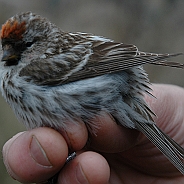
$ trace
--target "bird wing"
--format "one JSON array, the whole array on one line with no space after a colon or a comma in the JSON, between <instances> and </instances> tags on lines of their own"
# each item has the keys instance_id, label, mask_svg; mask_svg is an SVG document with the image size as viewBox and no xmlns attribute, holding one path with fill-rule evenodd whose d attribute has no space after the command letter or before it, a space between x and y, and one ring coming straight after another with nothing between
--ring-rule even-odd
<instances>
[{"instance_id":1,"label":"bird wing","mask_svg":"<svg viewBox=\"0 0 184 184\"><path fill-rule=\"evenodd\" d=\"M47 59L36 59L29 64L20 71L20 76L26 76L28 81L32 81L38 85L48 85L48 86L64 84L80 80L94 77L102 75L116 72L128 69L132 67L142 65L148 63L170 66L178 67L179 68L184 68L183 64L172 62L166 62L166 58L173 57L180 54L159 54L140 52L135 45L131 45L120 43L116 43L111 41L107 41L97 40L98 41L80 43L76 45L64 52L51 58Z\"/></svg>"}]
</instances>

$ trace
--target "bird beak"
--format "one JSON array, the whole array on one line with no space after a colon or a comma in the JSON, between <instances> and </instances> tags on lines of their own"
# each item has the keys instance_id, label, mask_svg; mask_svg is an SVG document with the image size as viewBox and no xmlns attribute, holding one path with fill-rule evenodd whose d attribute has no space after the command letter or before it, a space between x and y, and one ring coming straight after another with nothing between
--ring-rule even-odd
<instances>
[{"instance_id":1,"label":"bird beak","mask_svg":"<svg viewBox=\"0 0 184 184\"><path fill-rule=\"evenodd\" d=\"M17 54L12 46L8 44L9 45L5 45L3 48L3 55L1 61L11 61L9 60L13 61L11 60L17 60L19 56Z\"/></svg>"}]
</instances>

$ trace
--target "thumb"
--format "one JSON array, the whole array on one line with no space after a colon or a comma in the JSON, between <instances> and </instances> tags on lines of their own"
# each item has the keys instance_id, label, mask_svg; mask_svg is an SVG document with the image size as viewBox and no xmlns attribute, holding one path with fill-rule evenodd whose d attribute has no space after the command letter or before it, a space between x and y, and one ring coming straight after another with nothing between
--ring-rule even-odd
<instances>
[{"instance_id":1,"label":"thumb","mask_svg":"<svg viewBox=\"0 0 184 184\"><path fill-rule=\"evenodd\" d=\"M47 180L58 172L64 164L68 155L68 148L66 143L64 139L61 134L54 130L50 128L43 127L39 128L25 132L20 133L15 136L6 143L3 148L3 153L4 163L6 167L8 172L14 179L24 183L41 182Z\"/></svg>"}]
</instances>

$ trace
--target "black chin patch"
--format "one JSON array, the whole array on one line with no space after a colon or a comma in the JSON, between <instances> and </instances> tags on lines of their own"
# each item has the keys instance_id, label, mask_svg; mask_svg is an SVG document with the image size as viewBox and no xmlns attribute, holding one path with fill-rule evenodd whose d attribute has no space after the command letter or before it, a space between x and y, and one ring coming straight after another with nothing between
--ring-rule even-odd
<instances>
[{"instance_id":1,"label":"black chin patch","mask_svg":"<svg viewBox=\"0 0 184 184\"><path fill-rule=\"evenodd\" d=\"M10 59L5 61L5 66L10 66L17 65L20 58L15 58L17 59Z\"/></svg>"}]
</instances>

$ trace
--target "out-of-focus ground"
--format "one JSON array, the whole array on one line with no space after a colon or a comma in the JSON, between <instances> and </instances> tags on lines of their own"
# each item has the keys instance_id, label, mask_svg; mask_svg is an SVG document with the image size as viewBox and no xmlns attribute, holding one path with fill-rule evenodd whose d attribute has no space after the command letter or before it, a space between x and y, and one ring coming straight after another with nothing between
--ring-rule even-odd
<instances>
[{"instance_id":1,"label":"out-of-focus ground","mask_svg":"<svg viewBox=\"0 0 184 184\"><path fill-rule=\"evenodd\" d=\"M165 53L176 53L184 52L184 0L156 0L152 1L148 0L141 0L137 1L131 0L127 1L121 0L76 0L33 0L29 1L21 0L0 0L0 24L2 24L10 17L19 12L30 11L35 12L44 16L66 31L73 32L79 31L82 32L88 32L107 37L113 39L118 42L131 43L136 45L142 51ZM0 97L0 148L2 149L4 143L16 133L25 129L16 119L11 110L2 97ZM184 87L184 70L172 69L166 67L146 65L145 68L149 75L151 82L160 83L169 83L179 85ZM2 157L1 155L0 166L0 184L15 184L19 183L10 178L6 172L3 163ZM171 60L184 63L184 56L180 56Z\"/></svg>"}]
</instances>

